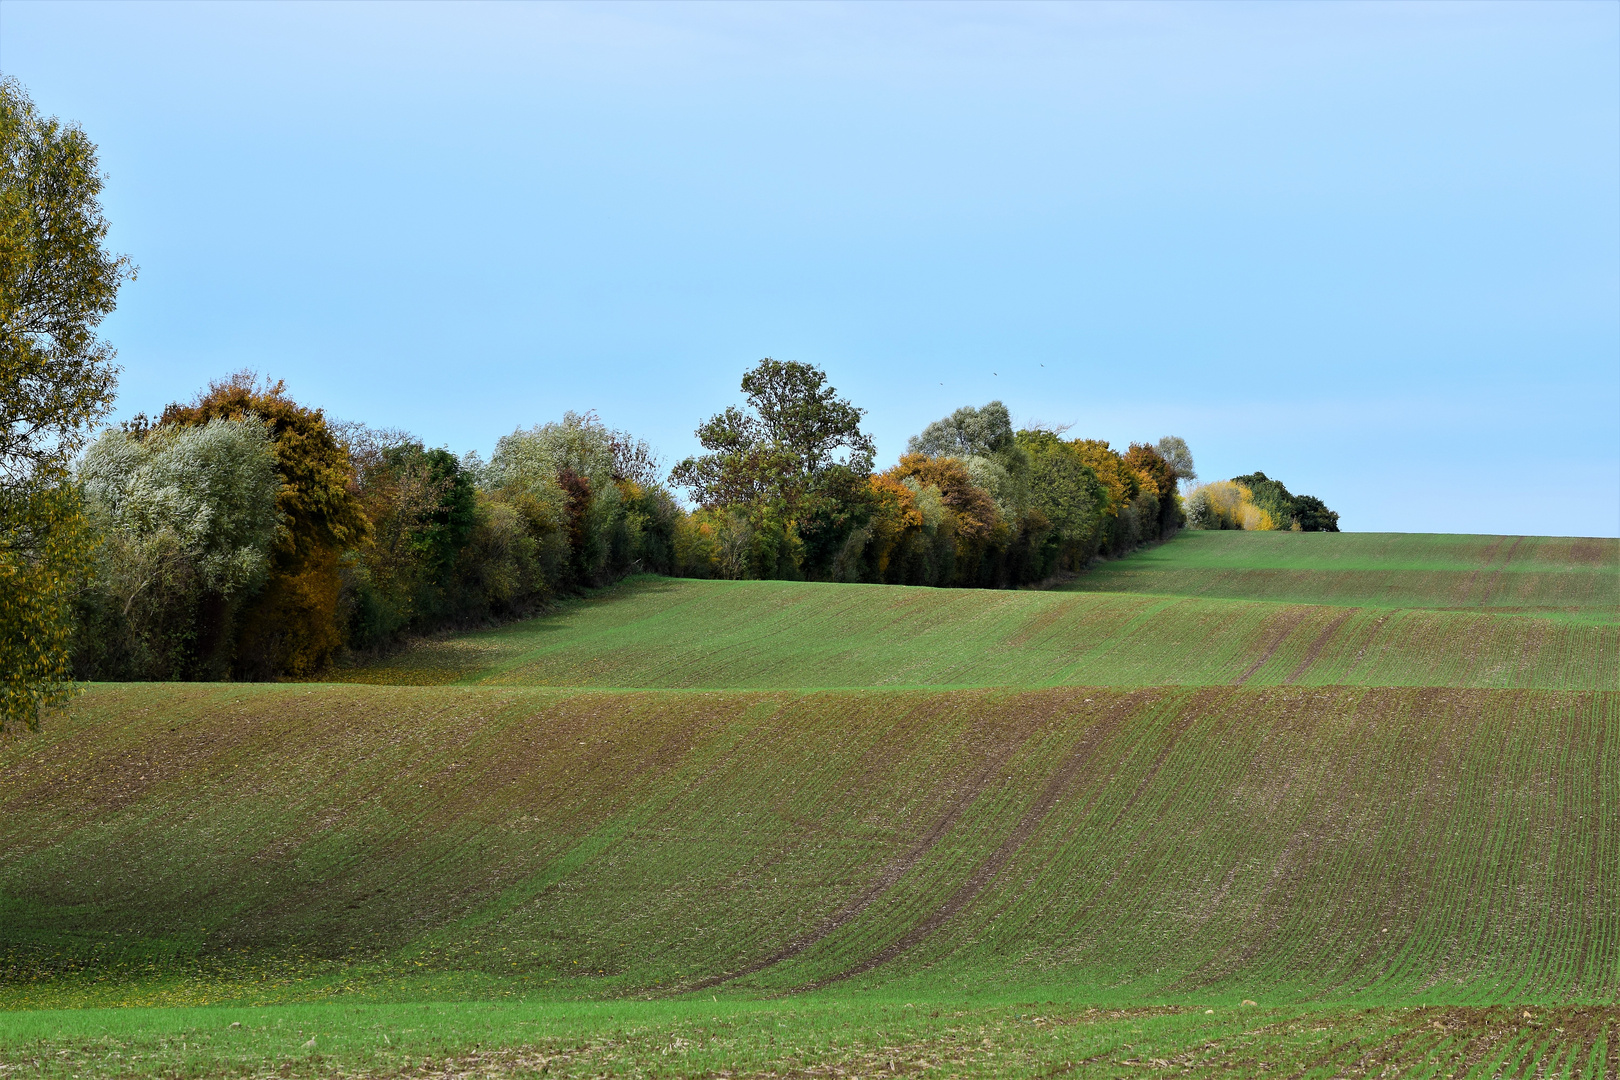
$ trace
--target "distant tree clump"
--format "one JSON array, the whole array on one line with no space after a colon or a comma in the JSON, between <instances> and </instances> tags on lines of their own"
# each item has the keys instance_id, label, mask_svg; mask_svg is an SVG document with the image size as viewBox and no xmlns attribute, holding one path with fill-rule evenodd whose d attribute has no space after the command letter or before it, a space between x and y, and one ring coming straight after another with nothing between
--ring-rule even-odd
<instances>
[{"instance_id":1,"label":"distant tree clump","mask_svg":"<svg viewBox=\"0 0 1620 1080\"><path fill-rule=\"evenodd\" d=\"M1196 488L1189 497L1187 511L1189 526L1199 529L1283 530L1337 532L1339 515L1314 496L1292 496L1283 484L1258 472Z\"/></svg>"},{"instance_id":2,"label":"distant tree clump","mask_svg":"<svg viewBox=\"0 0 1620 1080\"><path fill-rule=\"evenodd\" d=\"M1178 483L1189 483L1198 479L1192 454L1185 440L1176 436L1164 436L1155 445L1155 449L1171 468Z\"/></svg>"},{"instance_id":3,"label":"distant tree clump","mask_svg":"<svg viewBox=\"0 0 1620 1080\"><path fill-rule=\"evenodd\" d=\"M96 335L99 324L114 308L119 286L134 274L127 258L109 253L104 245L108 227L99 201L103 183L95 146L77 126L43 118L17 80L0 77L0 731L37 724L41 711L66 700L71 692L72 607L75 585L86 576L96 540L72 477L72 462L113 402L117 372L113 347Z\"/></svg>"},{"instance_id":4,"label":"distant tree clump","mask_svg":"<svg viewBox=\"0 0 1620 1080\"><path fill-rule=\"evenodd\" d=\"M692 524L699 535L686 545L689 555L724 576L801 577L807 567L807 533L815 546L808 562L821 565L835 559L849 535L866 524L871 510L865 499L866 479L870 472L875 445L859 426L864 412L838 396L821 371L810 365L764 358L743 377L741 387L749 405L744 409L732 405L699 427L696 437L708 453L683 459L671 472L671 482L687 490L700 507L700 517Z\"/></svg>"},{"instance_id":5,"label":"distant tree clump","mask_svg":"<svg viewBox=\"0 0 1620 1080\"><path fill-rule=\"evenodd\" d=\"M1254 503L1269 513L1278 528L1305 531L1338 532L1338 514L1328 509L1322 501L1312 496L1294 496L1281 482L1268 478L1262 471L1244 476L1234 477L1232 482L1250 490Z\"/></svg>"},{"instance_id":6,"label":"distant tree clump","mask_svg":"<svg viewBox=\"0 0 1620 1080\"><path fill-rule=\"evenodd\" d=\"M341 621L346 624L349 646L369 651L385 646L407 628L426 626L455 609L454 571L477 526L477 496L472 477L457 457L443 448L428 448L406 433L346 425L338 432L351 457L361 506L371 528L368 537L353 549L344 564Z\"/></svg>"},{"instance_id":7,"label":"distant tree clump","mask_svg":"<svg viewBox=\"0 0 1620 1080\"><path fill-rule=\"evenodd\" d=\"M1018 432L1018 439L1030 460L1031 509L1043 516L1050 528L1051 562L1054 570L1073 572L1082 569L1098 552L1105 539L1105 531L1111 495L1076 445L1047 430L1027 430Z\"/></svg>"},{"instance_id":8,"label":"distant tree clump","mask_svg":"<svg viewBox=\"0 0 1620 1080\"><path fill-rule=\"evenodd\" d=\"M676 504L657 478L657 457L646 443L604 425L594 413L569 413L561 420L503 436L482 476L488 499L511 506L522 518L541 560L549 589L567 591L602 585L631 571L667 571L672 555Z\"/></svg>"}]
</instances>

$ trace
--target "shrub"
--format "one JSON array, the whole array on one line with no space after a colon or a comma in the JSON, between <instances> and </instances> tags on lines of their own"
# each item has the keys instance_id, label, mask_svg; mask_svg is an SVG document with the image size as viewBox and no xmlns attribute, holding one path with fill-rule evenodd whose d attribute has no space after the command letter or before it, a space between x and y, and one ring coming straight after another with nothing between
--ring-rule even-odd
<instances>
[{"instance_id":1,"label":"shrub","mask_svg":"<svg viewBox=\"0 0 1620 1080\"><path fill-rule=\"evenodd\" d=\"M1293 496L1281 482L1268 478L1265 473L1257 472L1249 475L1234 478L1233 482L1250 489L1253 503L1266 514L1273 523L1270 527L1298 531L1337 531L1338 514L1328 509L1321 500L1310 496Z\"/></svg>"}]
</instances>

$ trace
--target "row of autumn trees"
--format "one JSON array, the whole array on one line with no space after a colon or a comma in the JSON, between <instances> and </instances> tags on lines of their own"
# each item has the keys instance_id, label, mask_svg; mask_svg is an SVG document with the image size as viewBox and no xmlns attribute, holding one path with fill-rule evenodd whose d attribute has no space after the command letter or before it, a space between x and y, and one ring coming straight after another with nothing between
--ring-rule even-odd
<instances>
[{"instance_id":1,"label":"row of autumn trees","mask_svg":"<svg viewBox=\"0 0 1620 1080\"><path fill-rule=\"evenodd\" d=\"M1177 481L1191 476L1191 456L1178 438L1117 453L1101 440L1068 440L1049 430L1014 431L1004 405L961 409L915 435L897 465L877 473L859 409L839 398L814 366L765 359L743 378L747 407L726 409L698 430L706 453L680 462L666 481L648 444L579 413L503 437L488 461L425 446L405 433L336 423L247 372L216 383L194 400L103 432L84 452L73 475L96 551L79 566L72 589L72 672L80 679L255 679L314 674L347 654L384 650L403 636L521 616L557 597L635 573L988 587L1030 584L1165 536L1183 521ZM695 508L682 507L671 487L689 493Z\"/></svg>"},{"instance_id":2,"label":"row of autumn trees","mask_svg":"<svg viewBox=\"0 0 1620 1080\"><path fill-rule=\"evenodd\" d=\"M170 405L154 423L144 417L102 434L84 453L77 472L89 523L102 542L75 591L73 669L83 679L265 678L314 674L347 652L382 650L403 635L524 615L551 599L643 568L668 571L678 507L659 482L649 448L585 414L501 438L489 463L430 447L402 432L331 423L323 413L293 401L282 387L242 373L212 385L192 403Z\"/></svg>"},{"instance_id":3,"label":"row of autumn trees","mask_svg":"<svg viewBox=\"0 0 1620 1080\"><path fill-rule=\"evenodd\" d=\"M972 587L1015 587L1081 568L1098 554L1118 554L1171 533L1181 522L1177 482L1192 475L1192 459L1181 439L1166 438L1156 447L1133 444L1123 456L1101 440L1067 440L1050 430L1015 430L1002 403L960 409L911 438L897 465L875 474L873 441L860 430L862 411L838 397L821 372L810 365L765 359L741 381L748 405L728 408L697 430L706 453L678 463L670 479L697 503L677 540L677 574Z\"/></svg>"}]
</instances>

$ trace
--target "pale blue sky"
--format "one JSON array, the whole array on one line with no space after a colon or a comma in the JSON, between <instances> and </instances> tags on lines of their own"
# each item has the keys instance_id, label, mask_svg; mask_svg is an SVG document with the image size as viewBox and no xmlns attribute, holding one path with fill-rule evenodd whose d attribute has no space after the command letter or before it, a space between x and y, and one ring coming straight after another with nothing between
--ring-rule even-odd
<instances>
[{"instance_id":1,"label":"pale blue sky","mask_svg":"<svg viewBox=\"0 0 1620 1080\"><path fill-rule=\"evenodd\" d=\"M696 423L737 398L740 373L760 356L816 362L868 415L885 462L923 425L955 407L1001 397L1019 420L1055 422L1117 443L1183 434L1206 479L1262 470L1340 509L1347 529L1620 534L1620 4L633 4L61 4L6 0L0 7L0 70L20 78L44 111L80 121L102 148L114 245L142 267L106 328L125 366L120 414L154 410L243 365L284 378L295 395L340 417L411 429L432 444L486 451L509 430L585 408L651 439L671 461L692 451Z\"/></svg>"}]
</instances>

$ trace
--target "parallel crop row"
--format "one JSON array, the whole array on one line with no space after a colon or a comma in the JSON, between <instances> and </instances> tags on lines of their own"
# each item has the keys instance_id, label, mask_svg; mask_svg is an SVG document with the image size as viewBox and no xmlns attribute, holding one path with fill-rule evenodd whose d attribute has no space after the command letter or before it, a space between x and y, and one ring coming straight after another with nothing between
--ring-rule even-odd
<instances>
[{"instance_id":1,"label":"parallel crop row","mask_svg":"<svg viewBox=\"0 0 1620 1080\"><path fill-rule=\"evenodd\" d=\"M301 961L358 980L578 995L878 990L890 995L996 992L1120 1001L1251 998L1268 1004L1320 995L1351 1001L1612 1000L1620 991L1620 694L1334 687L768 692L584 692L468 687L135 687L95 689L66 717L0 753L0 891L8 898L4 993L13 1003L117 999L138 981L205 977L226 996Z\"/></svg>"},{"instance_id":2,"label":"parallel crop row","mask_svg":"<svg viewBox=\"0 0 1620 1080\"><path fill-rule=\"evenodd\" d=\"M1620 690L1620 625L1466 611L1397 610L1097 593L1002 592L754 582L643 581L600 600L513 627L426 645L385 665L347 671L341 678L376 683L718 688L1262 684L1436 686L1592 690Z\"/></svg>"}]
</instances>

